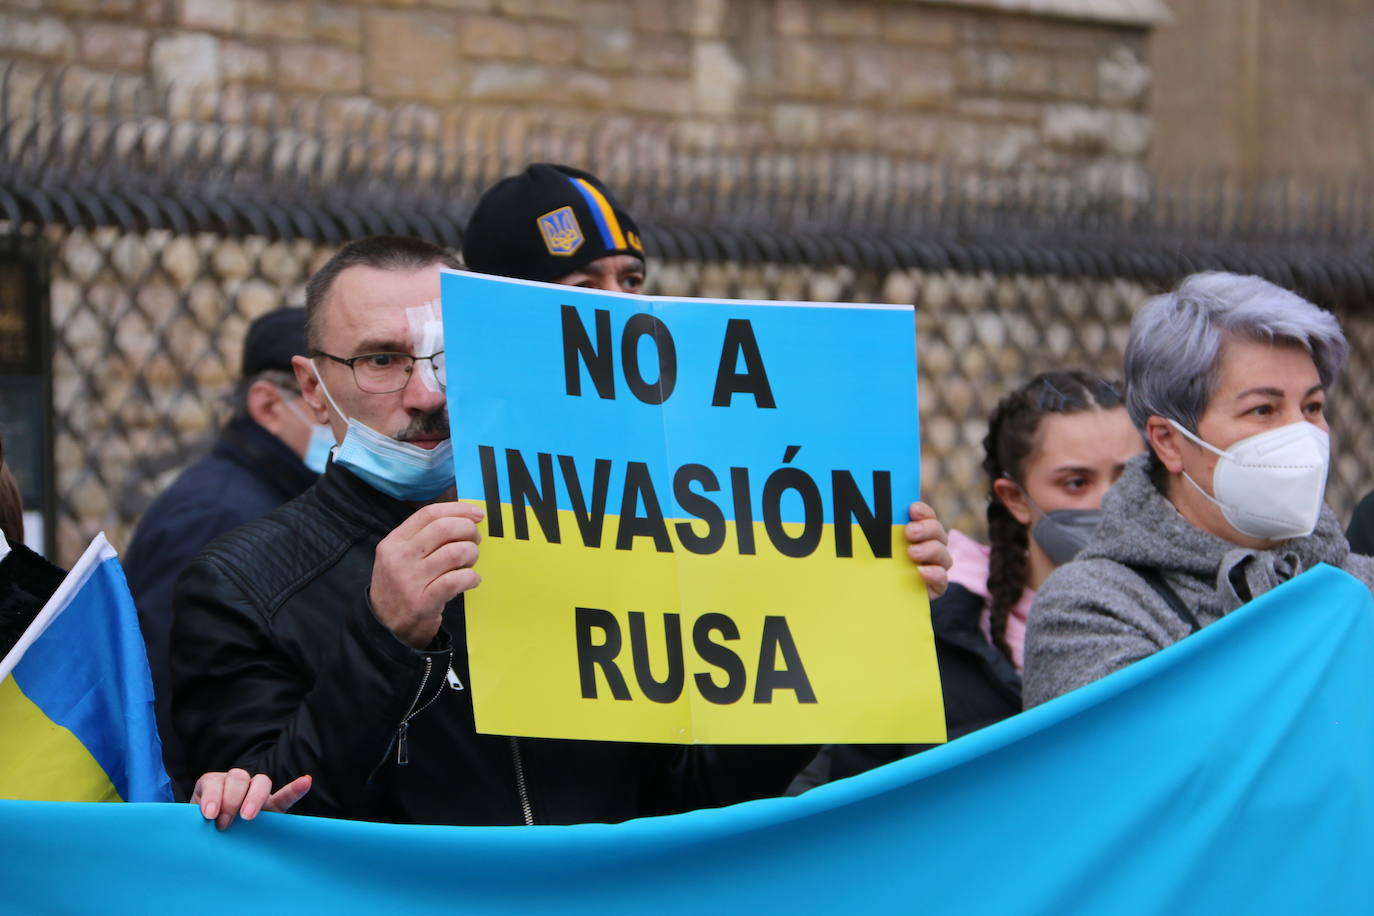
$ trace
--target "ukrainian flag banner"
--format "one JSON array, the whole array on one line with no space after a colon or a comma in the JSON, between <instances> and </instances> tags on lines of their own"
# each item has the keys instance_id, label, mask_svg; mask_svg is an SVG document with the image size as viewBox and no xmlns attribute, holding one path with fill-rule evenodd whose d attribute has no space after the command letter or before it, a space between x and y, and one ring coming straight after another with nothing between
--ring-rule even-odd
<instances>
[{"instance_id":1,"label":"ukrainian flag banner","mask_svg":"<svg viewBox=\"0 0 1374 916\"><path fill-rule=\"evenodd\" d=\"M115 552L100 533L0 665L0 798L60 801L172 801L155 725L149 668L134 605Z\"/></svg>"},{"instance_id":2,"label":"ukrainian flag banner","mask_svg":"<svg viewBox=\"0 0 1374 916\"><path fill-rule=\"evenodd\" d=\"M925 585L905 554L906 509L919 495L915 322L911 306L687 300L619 294L446 271L442 280L449 398L459 495L486 508L480 564L484 584L466 596L468 646L477 729L481 732L543 737L684 743L940 742L946 737Z\"/></svg>"},{"instance_id":3,"label":"ukrainian flag banner","mask_svg":"<svg viewBox=\"0 0 1374 916\"><path fill-rule=\"evenodd\" d=\"M1092 685L922 754L792 797L609 825L474 828L401 826L268 814L220 833L190 805L90 805L0 801L0 909L21 913L161 912L232 915L264 907L293 914L391 911L481 914L664 914L812 912L958 914L1306 914L1366 916L1374 905L1374 708L1368 687L1374 658L1374 601L1367 586L1338 570L1319 566L1187 639Z\"/></svg>"}]
</instances>

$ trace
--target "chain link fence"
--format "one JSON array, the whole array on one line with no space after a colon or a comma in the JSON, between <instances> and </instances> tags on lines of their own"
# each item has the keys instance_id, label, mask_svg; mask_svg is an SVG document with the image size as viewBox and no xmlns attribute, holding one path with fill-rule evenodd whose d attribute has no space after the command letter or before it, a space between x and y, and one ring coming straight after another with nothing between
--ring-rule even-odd
<instances>
[{"instance_id":1,"label":"chain link fence","mask_svg":"<svg viewBox=\"0 0 1374 916\"><path fill-rule=\"evenodd\" d=\"M649 292L682 296L909 302L918 308L923 494L949 525L981 536L985 488L979 464L987 414L1006 390L1043 369L1078 364L1117 374L1132 314L1142 300L1197 269L1224 269L1260 274L1337 312L1352 342L1352 366L1331 401L1335 456L1327 499L1342 514L1374 483L1374 405L1365 394L1374 380L1374 189L1354 183L1324 188L1284 179L1245 189L1219 175L1129 189L1011 171L974 174L889 156L790 153L615 122L576 125L453 118L440 125L395 114L329 123L315 110L273 110L245 119L193 99L151 98L113 86L107 94L72 107L55 84L23 98L0 80L0 234L42 247L49 283L57 561L71 563L98 529L122 549L145 507L179 470L207 449L224 414L246 325L258 314L303 300L304 281L344 240L379 233L415 234L457 250L469 209L486 185L532 161L566 161L600 174L636 216L650 253Z\"/></svg>"}]
</instances>

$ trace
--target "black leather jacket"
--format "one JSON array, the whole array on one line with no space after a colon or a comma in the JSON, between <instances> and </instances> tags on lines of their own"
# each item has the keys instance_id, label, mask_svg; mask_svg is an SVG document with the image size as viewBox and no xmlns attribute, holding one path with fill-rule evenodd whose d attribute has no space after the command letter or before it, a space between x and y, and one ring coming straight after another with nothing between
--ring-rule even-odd
<instances>
[{"instance_id":1,"label":"black leather jacket","mask_svg":"<svg viewBox=\"0 0 1374 916\"><path fill-rule=\"evenodd\" d=\"M948 737L950 741L1021 712L1021 676L1003 653L989 643L979 624L985 605L983 598L954 582L943 595L930 603ZM851 776L926 750L935 745L907 744L903 745L826 745L790 786L788 794L798 794L820 784Z\"/></svg>"},{"instance_id":2,"label":"black leather jacket","mask_svg":"<svg viewBox=\"0 0 1374 916\"><path fill-rule=\"evenodd\" d=\"M515 738L475 733L460 597L444 610L444 626L427 651L416 651L396 639L372 614L366 598L377 543L413 510L375 490L343 468L331 464L319 483L289 504L216 540L194 560L176 584L172 646L173 716L194 773L240 766L270 775L275 786L306 772L315 776L312 791L293 810L301 813L391 822L480 825L611 822L781 794L815 747L705 747Z\"/></svg>"}]
</instances>

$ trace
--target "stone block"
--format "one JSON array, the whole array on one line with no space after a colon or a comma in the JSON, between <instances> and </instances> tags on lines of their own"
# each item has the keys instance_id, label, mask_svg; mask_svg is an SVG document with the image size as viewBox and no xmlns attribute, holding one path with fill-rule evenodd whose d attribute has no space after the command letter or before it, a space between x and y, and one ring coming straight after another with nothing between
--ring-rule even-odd
<instances>
[{"instance_id":1,"label":"stone block","mask_svg":"<svg viewBox=\"0 0 1374 916\"><path fill-rule=\"evenodd\" d=\"M888 273L884 279L882 286L881 298L883 302L894 304L907 304L916 302L917 287L915 278L912 272L899 270Z\"/></svg>"},{"instance_id":2,"label":"stone block","mask_svg":"<svg viewBox=\"0 0 1374 916\"><path fill-rule=\"evenodd\" d=\"M694 37L701 39L723 38L726 14L726 0L680 0L688 11L688 31Z\"/></svg>"},{"instance_id":3,"label":"stone block","mask_svg":"<svg viewBox=\"0 0 1374 916\"><path fill-rule=\"evenodd\" d=\"M150 56L150 67L154 81L161 88L174 86L183 91L215 87L219 84L221 71L218 38L204 33L183 32L157 38L153 43Z\"/></svg>"},{"instance_id":4,"label":"stone block","mask_svg":"<svg viewBox=\"0 0 1374 916\"><path fill-rule=\"evenodd\" d=\"M428 11L371 10L367 13L365 34L366 78L373 95L380 99L429 101L439 103L453 101L463 89L458 63L456 22L452 15Z\"/></svg>"},{"instance_id":5,"label":"stone block","mask_svg":"<svg viewBox=\"0 0 1374 916\"><path fill-rule=\"evenodd\" d=\"M946 52L933 49L913 49L896 55L897 65L889 87L890 91L886 102L888 106L908 109L921 108L946 108L956 94L956 82L952 57Z\"/></svg>"},{"instance_id":6,"label":"stone block","mask_svg":"<svg viewBox=\"0 0 1374 916\"><path fill-rule=\"evenodd\" d=\"M586 66L597 70L614 71L621 71L629 68L635 56L635 45L633 33L625 23L616 25L588 25L584 27L581 48L581 62Z\"/></svg>"},{"instance_id":7,"label":"stone block","mask_svg":"<svg viewBox=\"0 0 1374 916\"><path fill-rule=\"evenodd\" d=\"M259 279L251 278L242 284L237 293L236 300L237 311L245 320L250 321L270 311L280 308L284 305L280 289Z\"/></svg>"},{"instance_id":8,"label":"stone block","mask_svg":"<svg viewBox=\"0 0 1374 916\"><path fill-rule=\"evenodd\" d=\"M267 244L259 256L259 271L278 290L300 281L304 274L306 253L308 249L308 243L303 246L280 240Z\"/></svg>"},{"instance_id":9,"label":"stone block","mask_svg":"<svg viewBox=\"0 0 1374 916\"><path fill-rule=\"evenodd\" d=\"M814 11L814 27L817 34L830 37L876 39L879 35L880 20L878 7L867 0L848 0L848 2L829 2L820 4Z\"/></svg>"},{"instance_id":10,"label":"stone block","mask_svg":"<svg viewBox=\"0 0 1374 916\"><path fill-rule=\"evenodd\" d=\"M488 15L464 17L459 26L460 48L464 55L481 58L495 58L518 59L526 58L530 52L529 39L525 25L510 18Z\"/></svg>"},{"instance_id":11,"label":"stone block","mask_svg":"<svg viewBox=\"0 0 1374 916\"><path fill-rule=\"evenodd\" d=\"M782 96L810 101L843 100L849 91L846 58L833 43L801 40L786 43L778 49L776 57L778 88Z\"/></svg>"},{"instance_id":12,"label":"stone block","mask_svg":"<svg viewBox=\"0 0 1374 916\"><path fill-rule=\"evenodd\" d=\"M557 100L562 103L596 109L609 108L613 101L618 104L624 102L624 96L615 91L615 85L610 78L603 74L580 70L576 70L554 78L557 88L554 93Z\"/></svg>"},{"instance_id":13,"label":"stone block","mask_svg":"<svg viewBox=\"0 0 1374 916\"><path fill-rule=\"evenodd\" d=\"M353 50L302 42L280 42L273 47L274 68L277 82L283 89L313 92L357 92L363 87L363 61L360 53Z\"/></svg>"},{"instance_id":14,"label":"stone block","mask_svg":"<svg viewBox=\"0 0 1374 916\"><path fill-rule=\"evenodd\" d=\"M1059 99L1086 102L1096 101L1098 97L1098 62L1096 58L1085 55L1070 53L1064 53L1053 57L1053 95Z\"/></svg>"},{"instance_id":15,"label":"stone block","mask_svg":"<svg viewBox=\"0 0 1374 916\"><path fill-rule=\"evenodd\" d=\"M271 76L271 56L266 49L242 42L226 40L221 47L221 58L224 79L228 82L268 82Z\"/></svg>"},{"instance_id":16,"label":"stone block","mask_svg":"<svg viewBox=\"0 0 1374 916\"><path fill-rule=\"evenodd\" d=\"M875 142L880 149L901 156L929 160L937 159L943 150L944 122L939 116L925 115L889 114L882 116Z\"/></svg>"},{"instance_id":17,"label":"stone block","mask_svg":"<svg viewBox=\"0 0 1374 916\"><path fill-rule=\"evenodd\" d=\"M581 46L582 30L572 25L564 23L532 22L527 24L527 31L530 61L555 67L570 64L579 57Z\"/></svg>"},{"instance_id":18,"label":"stone block","mask_svg":"<svg viewBox=\"0 0 1374 916\"><path fill-rule=\"evenodd\" d=\"M979 120L1021 123L1026 124L1040 124L1045 116L1042 104L1032 101L1008 99L992 96L981 97L959 98L953 107L953 112L960 117Z\"/></svg>"},{"instance_id":19,"label":"stone block","mask_svg":"<svg viewBox=\"0 0 1374 916\"><path fill-rule=\"evenodd\" d=\"M1106 148L1112 124L1111 114L1104 109L1074 104L1062 104L1047 107L1044 112L1041 132L1045 143L1054 148L1084 153L1098 153Z\"/></svg>"},{"instance_id":20,"label":"stone block","mask_svg":"<svg viewBox=\"0 0 1374 916\"><path fill-rule=\"evenodd\" d=\"M770 112L770 126L772 135L777 143L789 146L811 145L819 141L823 119L821 110L817 105L802 103L783 103L773 105Z\"/></svg>"},{"instance_id":21,"label":"stone block","mask_svg":"<svg viewBox=\"0 0 1374 916\"><path fill-rule=\"evenodd\" d=\"M1000 88L1007 93L1026 96L1047 97L1055 95L1055 58L1047 54L1030 51L1024 51L1011 55L1012 66L1006 82Z\"/></svg>"},{"instance_id":22,"label":"stone block","mask_svg":"<svg viewBox=\"0 0 1374 916\"><path fill-rule=\"evenodd\" d=\"M626 26L632 28L633 22L623 0L581 0L580 11L577 22L585 26Z\"/></svg>"},{"instance_id":23,"label":"stone block","mask_svg":"<svg viewBox=\"0 0 1374 916\"><path fill-rule=\"evenodd\" d=\"M1101 60L1098 67L1098 97L1104 102L1118 104L1143 104L1145 93L1151 82L1150 67L1127 46L1119 45L1112 50L1109 55Z\"/></svg>"},{"instance_id":24,"label":"stone block","mask_svg":"<svg viewBox=\"0 0 1374 916\"><path fill-rule=\"evenodd\" d=\"M120 18L132 15L138 8L138 0L45 0L39 5L52 12L78 16L96 14L106 18Z\"/></svg>"},{"instance_id":25,"label":"stone block","mask_svg":"<svg viewBox=\"0 0 1374 916\"><path fill-rule=\"evenodd\" d=\"M140 26L113 22L93 22L82 27L80 36L81 60L92 66L129 70L140 69L144 66L149 40L149 32Z\"/></svg>"},{"instance_id":26,"label":"stone block","mask_svg":"<svg viewBox=\"0 0 1374 916\"><path fill-rule=\"evenodd\" d=\"M129 234L120 237L110 249L109 254L110 263L126 285L135 285L144 281L146 274L153 262L153 254L143 235Z\"/></svg>"},{"instance_id":27,"label":"stone block","mask_svg":"<svg viewBox=\"0 0 1374 916\"><path fill-rule=\"evenodd\" d=\"M683 31L683 15L680 10L688 5L678 0L637 0L633 4L633 25L636 32L643 34L654 34L675 33Z\"/></svg>"},{"instance_id":28,"label":"stone block","mask_svg":"<svg viewBox=\"0 0 1374 916\"><path fill-rule=\"evenodd\" d=\"M195 242L185 236L177 236L167 242L158 255L158 263L177 287L188 287L201 272L201 255L195 246Z\"/></svg>"},{"instance_id":29,"label":"stone block","mask_svg":"<svg viewBox=\"0 0 1374 916\"><path fill-rule=\"evenodd\" d=\"M496 0L496 9L500 12L521 20L538 19L547 19L570 22L581 22L582 3L571 0Z\"/></svg>"},{"instance_id":30,"label":"stone block","mask_svg":"<svg viewBox=\"0 0 1374 916\"><path fill-rule=\"evenodd\" d=\"M743 68L734 57L727 44L717 41L705 41L696 43L693 50L692 83L696 110L700 113L719 116L731 115L736 112L745 77Z\"/></svg>"},{"instance_id":31,"label":"stone block","mask_svg":"<svg viewBox=\"0 0 1374 916\"><path fill-rule=\"evenodd\" d=\"M314 8L312 19L314 37L346 47L356 48L361 47L363 35L361 12L355 7L346 6L338 3L321 3Z\"/></svg>"},{"instance_id":32,"label":"stone block","mask_svg":"<svg viewBox=\"0 0 1374 916\"><path fill-rule=\"evenodd\" d=\"M311 21L311 5L293 0L241 0L242 6L240 27L244 36L284 40L305 40L314 36Z\"/></svg>"},{"instance_id":33,"label":"stone block","mask_svg":"<svg viewBox=\"0 0 1374 916\"><path fill-rule=\"evenodd\" d=\"M69 59L75 56L76 38L72 30L58 18L50 16L28 16L0 12L0 52L54 59Z\"/></svg>"},{"instance_id":34,"label":"stone block","mask_svg":"<svg viewBox=\"0 0 1374 916\"><path fill-rule=\"evenodd\" d=\"M545 100L558 84L557 71L539 64L527 64L502 61L492 61L474 65L470 69L470 74L463 91L464 98L473 102L524 102Z\"/></svg>"},{"instance_id":35,"label":"stone block","mask_svg":"<svg viewBox=\"0 0 1374 916\"><path fill-rule=\"evenodd\" d=\"M813 28L812 4L807 0L775 0L775 26L777 34L783 37L804 37L812 34Z\"/></svg>"},{"instance_id":36,"label":"stone block","mask_svg":"<svg viewBox=\"0 0 1374 916\"><path fill-rule=\"evenodd\" d=\"M958 20L951 14L924 6L916 6L899 3L884 4L881 14L880 34L884 42L907 45L924 45L948 48L955 46L959 36Z\"/></svg>"},{"instance_id":37,"label":"stone block","mask_svg":"<svg viewBox=\"0 0 1374 916\"><path fill-rule=\"evenodd\" d=\"M132 16L147 25L160 26L173 24L176 20L176 14L174 0L135 0Z\"/></svg>"},{"instance_id":38,"label":"stone block","mask_svg":"<svg viewBox=\"0 0 1374 916\"><path fill-rule=\"evenodd\" d=\"M1012 55L998 48L965 47L956 55L955 70L960 91L971 93L998 93L1006 90L1013 77L1015 66Z\"/></svg>"},{"instance_id":39,"label":"stone block","mask_svg":"<svg viewBox=\"0 0 1374 916\"><path fill-rule=\"evenodd\" d=\"M427 0L427 5L435 8L476 12L487 12L496 8L496 0Z\"/></svg>"},{"instance_id":40,"label":"stone block","mask_svg":"<svg viewBox=\"0 0 1374 916\"><path fill-rule=\"evenodd\" d=\"M1143 158L1148 151L1152 140L1153 121L1149 116L1130 112L1116 111L1111 114L1107 146L1111 153L1128 158Z\"/></svg>"},{"instance_id":41,"label":"stone block","mask_svg":"<svg viewBox=\"0 0 1374 916\"><path fill-rule=\"evenodd\" d=\"M682 117L692 114L694 99L691 88L684 80L650 76L633 76L622 78L618 95L629 110L650 114Z\"/></svg>"},{"instance_id":42,"label":"stone block","mask_svg":"<svg viewBox=\"0 0 1374 916\"><path fill-rule=\"evenodd\" d=\"M850 73L848 98L894 108L914 108L937 107L947 104L954 94L955 86L951 60L945 52L918 48L888 48L855 41L848 49Z\"/></svg>"},{"instance_id":43,"label":"stone block","mask_svg":"<svg viewBox=\"0 0 1374 916\"><path fill-rule=\"evenodd\" d=\"M190 29L226 33L234 31L239 25L241 13L241 0L180 0L179 14L177 20L180 25Z\"/></svg>"},{"instance_id":44,"label":"stone block","mask_svg":"<svg viewBox=\"0 0 1374 916\"><path fill-rule=\"evenodd\" d=\"M823 116L823 136L827 145L850 149L871 149L876 129L875 113L868 109L855 106L840 106L827 109Z\"/></svg>"},{"instance_id":45,"label":"stone block","mask_svg":"<svg viewBox=\"0 0 1374 916\"><path fill-rule=\"evenodd\" d=\"M676 35L638 35L632 50L632 65L635 70L646 73L685 77L690 73L692 64L692 43L686 38Z\"/></svg>"}]
</instances>

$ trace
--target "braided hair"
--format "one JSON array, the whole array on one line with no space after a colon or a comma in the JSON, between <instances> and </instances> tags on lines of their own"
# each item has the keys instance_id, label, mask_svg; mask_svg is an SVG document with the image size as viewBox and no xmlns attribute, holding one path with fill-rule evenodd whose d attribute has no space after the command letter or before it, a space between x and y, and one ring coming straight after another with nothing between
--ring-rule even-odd
<instances>
[{"instance_id":1,"label":"braided hair","mask_svg":"<svg viewBox=\"0 0 1374 916\"><path fill-rule=\"evenodd\" d=\"M1012 655L1004 634L1010 610L1020 599L1028 579L1028 528L1017 520L997 496L992 487L997 478L1007 478L1022 484L1026 462L1035 446L1041 418L1047 414L1069 414L1121 406L1124 400L1121 385L1084 369L1066 369L1042 373L1003 397L989 418L989 429L985 438L983 467L989 480L987 519L990 544L988 587L990 597L989 618L992 642L1010 660Z\"/></svg>"}]
</instances>

